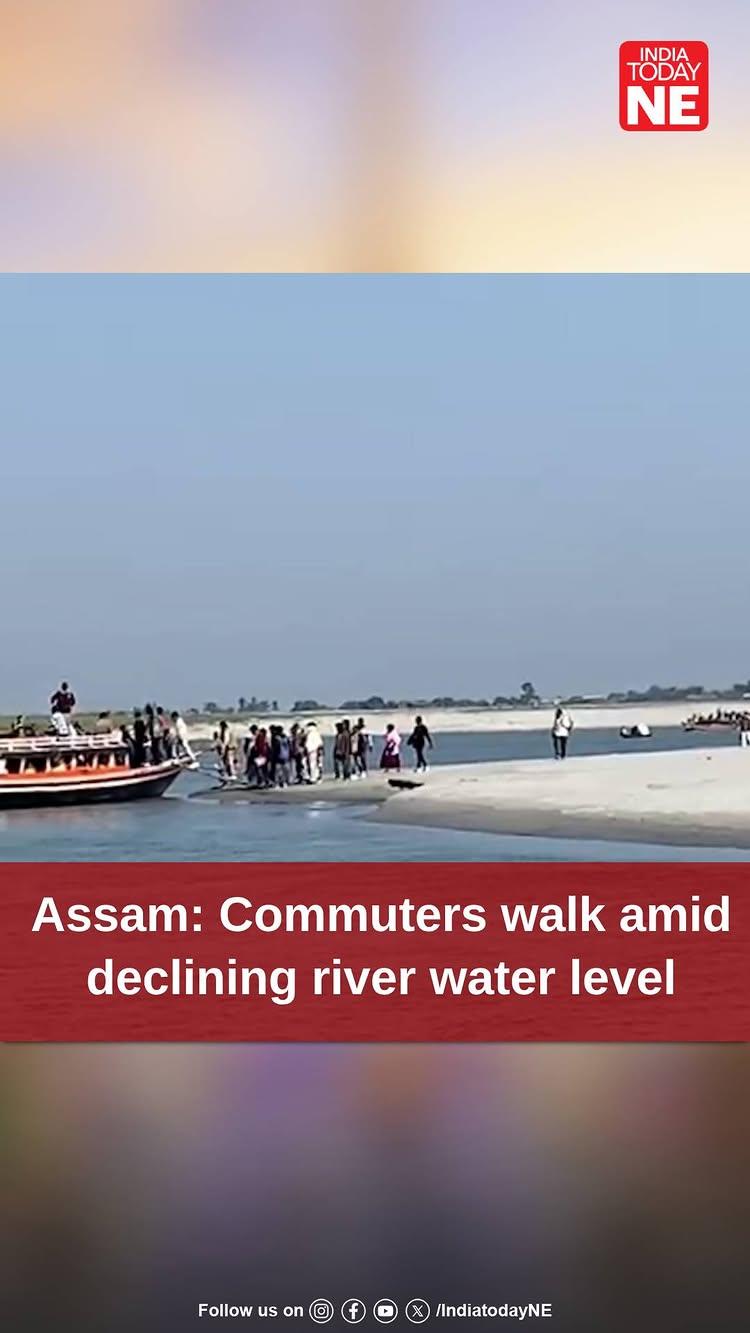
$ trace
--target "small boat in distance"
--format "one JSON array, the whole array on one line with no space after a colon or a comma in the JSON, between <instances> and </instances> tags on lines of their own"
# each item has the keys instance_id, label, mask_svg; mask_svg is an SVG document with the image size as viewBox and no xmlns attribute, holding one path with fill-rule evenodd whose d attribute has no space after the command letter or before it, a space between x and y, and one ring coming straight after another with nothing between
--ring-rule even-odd
<instances>
[{"instance_id":1,"label":"small boat in distance","mask_svg":"<svg viewBox=\"0 0 750 1333\"><path fill-rule=\"evenodd\" d=\"M198 767L196 762L185 758L170 758L157 763L132 766L130 748L119 731L104 734L34 735L17 735L0 737L0 811L12 808L70 805L130 800L161 796L181 772Z\"/></svg>"},{"instance_id":2,"label":"small boat in distance","mask_svg":"<svg viewBox=\"0 0 750 1333\"><path fill-rule=\"evenodd\" d=\"M638 723L628 726L621 726L619 734L622 739L650 738L653 732L648 724L642 723Z\"/></svg>"}]
</instances>

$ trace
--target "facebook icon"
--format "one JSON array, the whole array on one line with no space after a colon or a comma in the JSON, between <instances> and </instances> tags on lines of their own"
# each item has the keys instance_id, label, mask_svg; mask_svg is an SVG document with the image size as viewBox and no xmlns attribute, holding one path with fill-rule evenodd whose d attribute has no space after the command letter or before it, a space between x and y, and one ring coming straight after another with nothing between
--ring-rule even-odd
<instances>
[{"instance_id":1,"label":"facebook icon","mask_svg":"<svg viewBox=\"0 0 750 1333\"><path fill-rule=\"evenodd\" d=\"M344 1302L341 1308L341 1316L346 1323L351 1324L357 1324L365 1318L367 1308L364 1302L351 1298Z\"/></svg>"}]
</instances>

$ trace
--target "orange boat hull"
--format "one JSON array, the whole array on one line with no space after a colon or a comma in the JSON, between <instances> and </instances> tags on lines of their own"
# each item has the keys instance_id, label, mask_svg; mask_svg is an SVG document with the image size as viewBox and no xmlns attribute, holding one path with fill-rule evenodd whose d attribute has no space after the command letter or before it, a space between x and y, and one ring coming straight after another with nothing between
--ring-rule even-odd
<instances>
[{"instance_id":1,"label":"orange boat hull","mask_svg":"<svg viewBox=\"0 0 750 1333\"><path fill-rule=\"evenodd\" d=\"M184 768L183 764L171 762L137 769L125 768L94 768L72 771L54 771L43 775L32 772L10 775L0 773L0 809L21 808L115 802L156 797L162 795Z\"/></svg>"}]
</instances>

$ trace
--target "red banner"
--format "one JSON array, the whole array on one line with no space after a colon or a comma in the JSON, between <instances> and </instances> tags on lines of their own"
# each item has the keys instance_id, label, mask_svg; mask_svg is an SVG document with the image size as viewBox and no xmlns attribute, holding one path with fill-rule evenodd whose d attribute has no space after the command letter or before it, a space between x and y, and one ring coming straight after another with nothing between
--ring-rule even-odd
<instances>
[{"instance_id":1,"label":"red banner","mask_svg":"<svg viewBox=\"0 0 750 1333\"><path fill-rule=\"evenodd\" d=\"M406 864L168 864L15 864L2 867L2 936L0 1038L9 1041L746 1041L750 1036L750 869L738 864Z\"/></svg>"}]
</instances>

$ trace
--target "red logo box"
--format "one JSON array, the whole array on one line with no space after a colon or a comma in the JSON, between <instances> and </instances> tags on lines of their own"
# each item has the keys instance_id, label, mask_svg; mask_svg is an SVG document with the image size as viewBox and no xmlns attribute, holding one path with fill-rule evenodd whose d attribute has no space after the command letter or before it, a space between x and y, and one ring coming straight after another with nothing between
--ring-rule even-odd
<instances>
[{"instance_id":1,"label":"red logo box","mask_svg":"<svg viewBox=\"0 0 750 1333\"><path fill-rule=\"evenodd\" d=\"M708 48L705 42L630 42L621 43L619 60L620 82L619 122L622 129L628 131L702 131L708 126Z\"/></svg>"}]
</instances>

